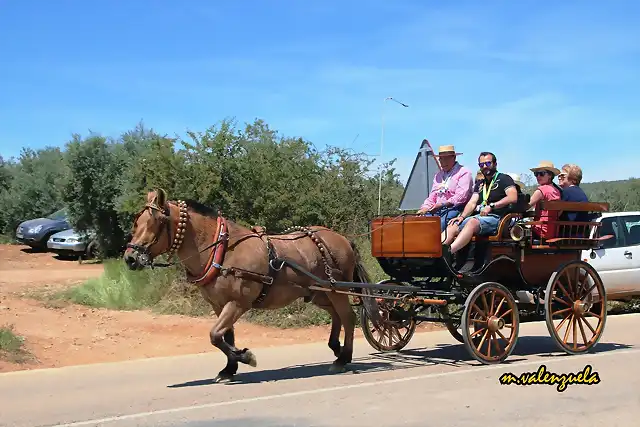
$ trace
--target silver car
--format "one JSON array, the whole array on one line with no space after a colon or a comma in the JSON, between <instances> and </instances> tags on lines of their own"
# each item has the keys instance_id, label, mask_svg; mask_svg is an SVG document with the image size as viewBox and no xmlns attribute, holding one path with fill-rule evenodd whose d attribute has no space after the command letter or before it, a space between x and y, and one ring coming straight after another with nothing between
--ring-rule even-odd
<instances>
[{"instance_id":1,"label":"silver car","mask_svg":"<svg viewBox=\"0 0 640 427\"><path fill-rule=\"evenodd\" d=\"M95 238L95 234L92 230L85 234L81 234L72 228L67 230L61 231L52 235L47 242L47 248L51 251L60 255L67 256L81 256L84 258L92 258L94 254L93 251L94 247L93 240Z\"/></svg>"}]
</instances>

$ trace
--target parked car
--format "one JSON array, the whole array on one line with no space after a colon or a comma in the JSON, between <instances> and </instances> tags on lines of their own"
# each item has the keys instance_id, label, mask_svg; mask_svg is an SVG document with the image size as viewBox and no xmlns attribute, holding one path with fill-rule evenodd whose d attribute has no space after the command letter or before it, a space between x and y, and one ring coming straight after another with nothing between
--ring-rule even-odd
<instances>
[{"instance_id":1,"label":"parked car","mask_svg":"<svg viewBox=\"0 0 640 427\"><path fill-rule=\"evenodd\" d=\"M27 245L33 248L42 249L46 249L49 238L52 234L72 228L67 219L65 209L63 208L54 212L46 217L33 219L22 222L17 228L15 237L17 242Z\"/></svg>"},{"instance_id":2,"label":"parked car","mask_svg":"<svg viewBox=\"0 0 640 427\"><path fill-rule=\"evenodd\" d=\"M602 213L601 217L596 220L601 222L600 235L604 236L610 234L615 237L603 241L598 249L583 251L581 258L590 264L598 271L607 292L607 298L611 300L627 299L629 297L640 297L640 211L631 211L629 212L614 212Z\"/></svg>"},{"instance_id":3,"label":"parked car","mask_svg":"<svg viewBox=\"0 0 640 427\"><path fill-rule=\"evenodd\" d=\"M95 233L92 229L86 233L81 233L71 228L51 235L47 242L47 246L49 250L62 256L71 256L80 257L86 259L92 259L95 255Z\"/></svg>"}]
</instances>

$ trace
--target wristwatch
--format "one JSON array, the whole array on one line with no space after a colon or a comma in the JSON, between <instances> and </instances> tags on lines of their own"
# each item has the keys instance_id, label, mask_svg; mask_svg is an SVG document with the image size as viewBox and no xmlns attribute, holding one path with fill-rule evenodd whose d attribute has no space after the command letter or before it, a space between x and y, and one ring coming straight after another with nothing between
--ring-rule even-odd
<instances>
[{"instance_id":1,"label":"wristwatch","mask_svg":"<svg viewBox=\"0 0 640 427\"><path fill-rule=\"evenodd\" d=\"M492 209L494 209L495 205L496 204L492 202L492 203L489 204L489 207Z\"/></svg>"}]
</instances>

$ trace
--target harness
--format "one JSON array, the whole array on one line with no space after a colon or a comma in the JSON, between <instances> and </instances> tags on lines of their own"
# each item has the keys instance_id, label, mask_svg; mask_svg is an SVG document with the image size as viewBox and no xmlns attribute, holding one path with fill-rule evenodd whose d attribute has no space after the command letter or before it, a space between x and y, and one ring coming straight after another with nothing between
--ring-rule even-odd
<instances>
[{"instance_id":1,"label":"harness","mask_svg":"<svg viewBox=\"0 0 640 427\"><path fill-rule=\"evenodd\" d=\"M199 276L194 276L187 272L187 281L200 286L204 286L215 283L218 277L232 276L261 283L262 288L260 293L253 303L253 307L257 308L264 302L279 271L283 268L287 261L279 257L276 248L272 242L273 236L267 235L264 227L257 226L251 227L251 233L241 237L245 238L258 237L266 244L269 270L267 274L259 273L233 266L225 267L223 265L226 252L229 247L229 232L227 220L218 214L213 243L198 251L197 255L210 248L214 248ZM167 253L170 260L183 243L188 217L187 205L185 201L178 200L179 216L174 237L171 240L170 213L168 206L161 208L154 204L148 203L138 216L147 208L165 214L164 219L170 224L165 224L171 245ZM336 267L337 261L322 238L316 234L316 231L308 227L294 226L286 229L282 234L286 234L292 231L301 231L315 243L321 254L327 276L332 286L336 281L333 276L335 272L342 274L341 270L330 267L328 257ZM145 246L128 243L126 247L134 249L147 258L146 263L152 267L167 267L174 264L154 264L151 260L149 248L158 242L157 234L152 242ZM240 244L241 239L233 244Z\"/></svg>"}]
</instances>

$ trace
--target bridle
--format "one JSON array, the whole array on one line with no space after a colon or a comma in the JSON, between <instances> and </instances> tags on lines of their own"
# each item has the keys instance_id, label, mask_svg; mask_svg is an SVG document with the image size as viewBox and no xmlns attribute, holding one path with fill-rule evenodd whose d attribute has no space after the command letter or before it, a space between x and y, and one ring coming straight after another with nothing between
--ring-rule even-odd
<instances>
[{"instance_id":1,"label":"bridle","mask_svg":"<svg viewBox=\"0 0 640 427\"><path fill-rule=\"evenodd\" d=\"M134 220L134 225L138 219L148 208L154 216L155 210L165 216L161 219L162 227L166 228L167 236L171 246L167 252L168 260L171 260L175 253L181 246L183 242L186 230L186 226L188 219L187 202L178 199L177 203L179 210L179 215L175 233L172 240L171 231L171 213L168 204L163 207L159 207L156 203L147 203L143 208L136 216ZM152 263L152 256L150 252L151 247L158 242L158 236L163 233L158 232L150 243L146 245L140 245L131 243L127 243L126 247L135 250L138 254L142 256L142 264L153 267L158 265Z\"/></svg>"}]
</instances>

